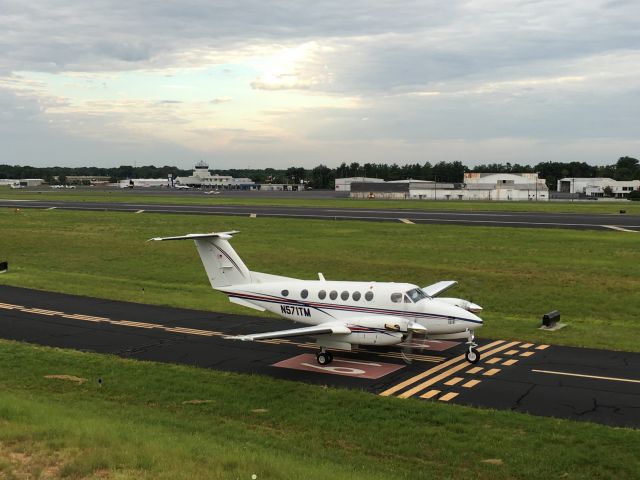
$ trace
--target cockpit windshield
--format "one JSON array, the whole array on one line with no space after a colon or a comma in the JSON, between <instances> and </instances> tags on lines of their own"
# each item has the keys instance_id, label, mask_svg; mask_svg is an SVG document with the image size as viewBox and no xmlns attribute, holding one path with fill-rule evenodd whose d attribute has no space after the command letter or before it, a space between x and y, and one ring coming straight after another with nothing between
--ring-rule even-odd
<instances>
[{"instance_id":1,"label":"cockpit windshield","mask_svg":"<svg viewBox=\"0 0 640 480\"><path fill-rule=\"evenodd\" d=\"M411 301L415 303L425 298L428 298L428 296L424 291L419 288L415 288L406 292L406 294L411 300Z\"/></svg>"}]
</instances>

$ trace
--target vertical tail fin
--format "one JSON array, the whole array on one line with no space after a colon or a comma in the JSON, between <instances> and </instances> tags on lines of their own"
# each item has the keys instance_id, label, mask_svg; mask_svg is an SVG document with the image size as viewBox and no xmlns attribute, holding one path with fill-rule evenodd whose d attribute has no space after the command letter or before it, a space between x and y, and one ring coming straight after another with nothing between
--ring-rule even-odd
<instances>
[{"instance_id":1,"label":"vertical tail fin","mask_svg":"<svg viewBox=\"0 0 640 480\"><path fill-rule=\"evenodd\" d=\"M247 283L251 283L251 273L235 251L231 246L228 241L237 231L201 234L189 234L184 236L170 237L158 237L150 239L150 241L185 240L194 240L203 264L212 287L215 288Z\"/></svg>"}]
</instances>

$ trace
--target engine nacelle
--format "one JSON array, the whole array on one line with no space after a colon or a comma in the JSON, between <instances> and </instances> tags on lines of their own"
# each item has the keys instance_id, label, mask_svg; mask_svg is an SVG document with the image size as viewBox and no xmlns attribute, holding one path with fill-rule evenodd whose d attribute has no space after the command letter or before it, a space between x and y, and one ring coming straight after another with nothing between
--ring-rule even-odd
<instances>
[{"instance_id":1,"label":"engine nacelle","mask_svg":"<svg viewBox=\"0 0 640 480\"><path fill-rule=\"evenodd\" d=\"M455 306L456 306L473 313L477 313L483 310L482 307L474 303L464 299L449 297L438 297L433 300L441 301Z\"/></svg>"}]
</instances>

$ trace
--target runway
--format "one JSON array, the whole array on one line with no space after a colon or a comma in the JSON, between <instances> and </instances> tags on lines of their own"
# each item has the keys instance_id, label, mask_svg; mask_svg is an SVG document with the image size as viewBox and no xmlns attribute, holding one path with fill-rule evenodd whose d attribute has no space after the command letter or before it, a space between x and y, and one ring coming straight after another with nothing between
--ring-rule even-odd
<instances>
[{"instance_id":1,"label":"runway","mask_svg":"<svg viewBox=\"0 0 640 480\"><path fill-rule=\"evenodd\" d=\"M476 366L466 363L462 357L463 347L452 342L432 343L427 349L414 351L411 365L406 365L398 349L361 349L355 352L334 352L335 358L331 366L321 367L315 363L315 345L308 339L239 342L224 339L223 335L253 333L291 327L292 323L280 320L112 301L4 286L0 286L0 337L39 344L102 353L109 353L135 359L177 363L237 372L266 375L285 380L365 390L378 395L405 398L409 401L434 401L510 410L538 415L589 421L610 425L640 428L640 354L556 346L498 339L481 341L482 359Z\"/></svg>"},{"instance_id":2,"label":"runway","mask_svg":"<svg viewBox=\"0 0 640 480\"><path fill-rule=\"evenodd\" d=\"M400 222L410 224L443 224L512 227L581 229L609 230L634 233L640 232L640 216L621 214L583 214L532 212L474 212L374 209L373 204L371 209L306 207L216 205L213 198L210 205L190 205L104 202L82 202L47 200L0 200L0 207L18 208L59 209L97 211L111 211L141 213L191 214L202 215L224 215L335 220L350 220Z\"/></svg>"}]
</instances>

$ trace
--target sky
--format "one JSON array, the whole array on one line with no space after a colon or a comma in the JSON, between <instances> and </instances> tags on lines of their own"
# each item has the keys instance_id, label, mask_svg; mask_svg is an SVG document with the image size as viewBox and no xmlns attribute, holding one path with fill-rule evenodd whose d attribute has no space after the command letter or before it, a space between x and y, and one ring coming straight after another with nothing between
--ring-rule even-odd
<instances>
[{"instance_id":1,"label":"sky","mask_svg":"<svg viewBox=\"0 0 640 480\"><path fill-rule=\"evenodd\" d=\"M546 161L580 161L600 165L614 163L620 155L640 158L640 1L448 0L363 1L153 0L0 0L0 163L39 166L175 165L186 169L203 159L213 168L279 168L350 163L412 163L461 161L468 166L489 163L535 164Z\"/></svg>"}]
</instances>

